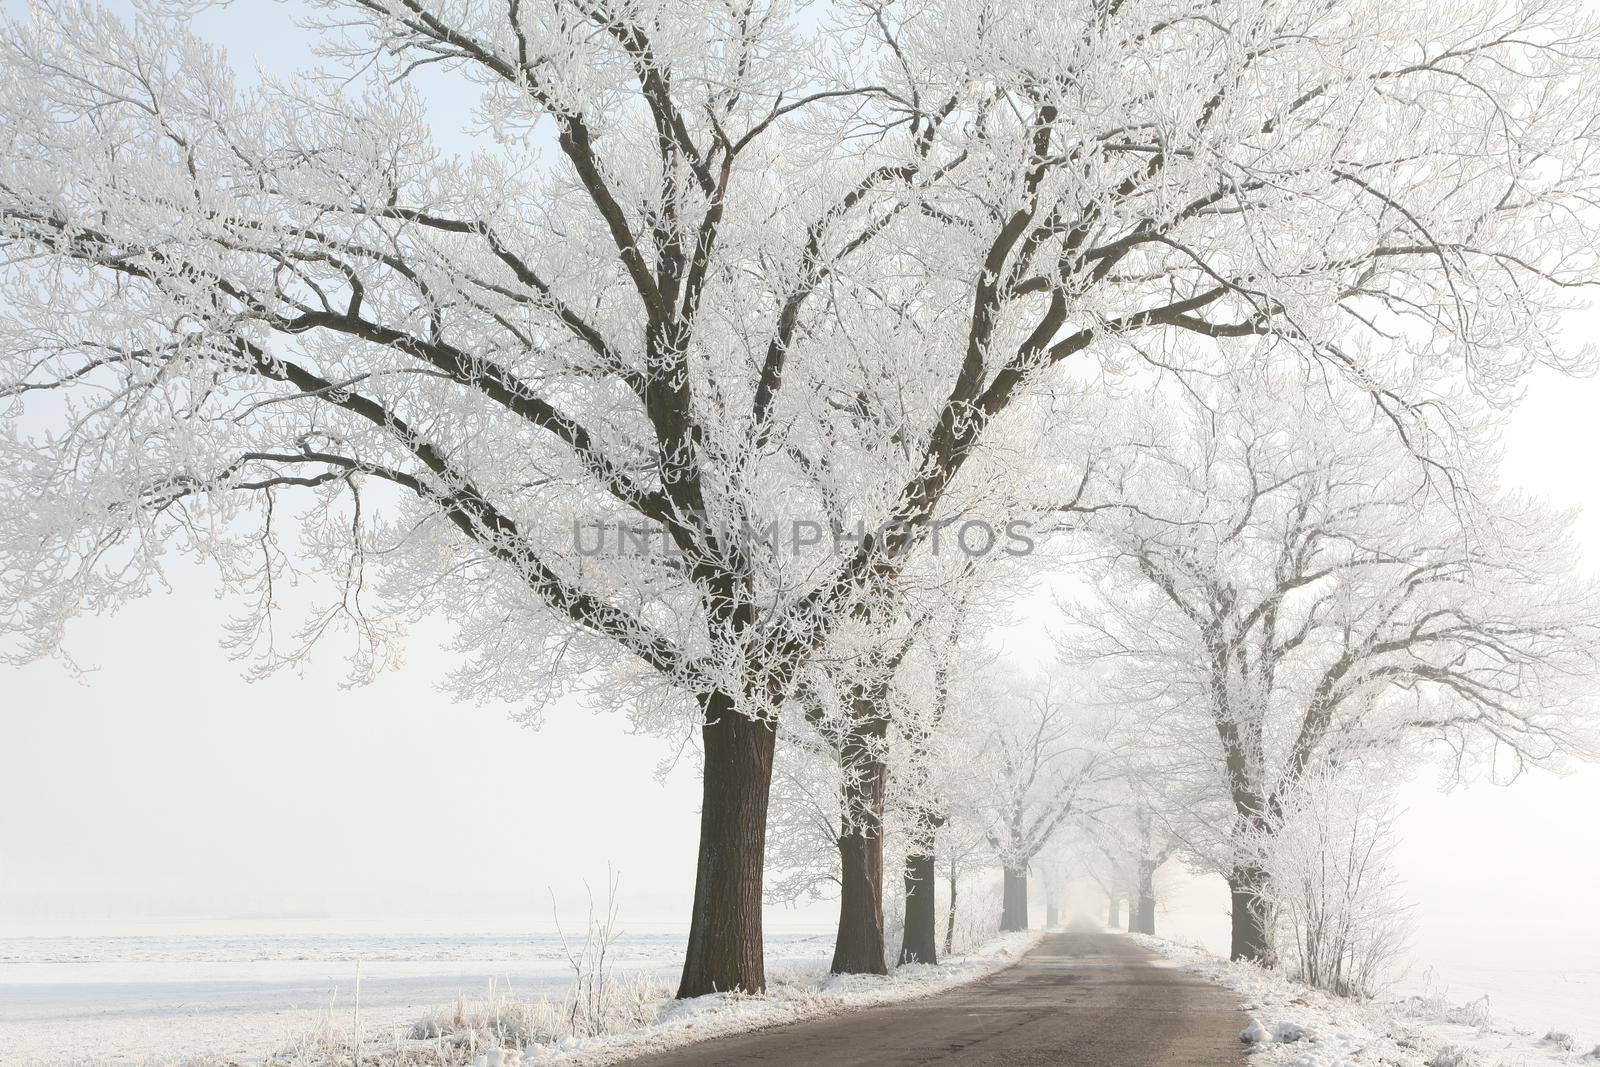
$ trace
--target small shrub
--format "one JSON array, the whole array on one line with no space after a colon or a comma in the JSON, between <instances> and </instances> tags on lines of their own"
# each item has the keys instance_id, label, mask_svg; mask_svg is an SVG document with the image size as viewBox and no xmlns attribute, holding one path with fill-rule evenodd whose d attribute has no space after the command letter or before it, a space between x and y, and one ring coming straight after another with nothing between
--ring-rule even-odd
<instances>
[{"instance_id":1,"label":"small shrub","mask_svg":"<svg viewBox=\"0 0 1600 1067\"><path fill-rule=\"evenodd\" d=\"M521 1052L540 1046L612 1034L655 1023L664 1005L672 1003L673 987L645 975L614 973L611 958L617 936L617 877L608 876L605 910L598 910L591 892L588 917L582 940L568 938L557 920L557 928L572 974L571 984L562 996L519 1000L492 981L483 999L459 995L452 1006L425 1016L387 1042L360 1041L359 1015L351 1027L336 1020L331 1004L327 1017L294 1045L266 1059L263 1067L470 1067L510 1067L521 1062Z\"/></svg>"},{"instance_id":2,"label":"small shrub","mask_svg":"<svg viewBox=\"0 0 1600 1067\"><path fill-rule=\"evenodd\" d=\"M1380 791L1354 791L1331 777L1309 779L1266 843L1265 859L1277 954L1288 971L1312 987L1341 996L1369 998L1391 985L1401 969L1409 934L1409 912L1391 861L1396 844L1393 811Z\"/></svg>"},{"instance_id":3,"label":"small shrub","mask_svg":"<svg viewBox=\"0 0 1600 1067\"><path fill-rule=\"evenodd\" d=\"M1576 1041L1570 1034L1552 1029L1545 1034L1540 1040L1541 1044L1568 1052L1576 1051Z\"/></svg>"}]
</instances>

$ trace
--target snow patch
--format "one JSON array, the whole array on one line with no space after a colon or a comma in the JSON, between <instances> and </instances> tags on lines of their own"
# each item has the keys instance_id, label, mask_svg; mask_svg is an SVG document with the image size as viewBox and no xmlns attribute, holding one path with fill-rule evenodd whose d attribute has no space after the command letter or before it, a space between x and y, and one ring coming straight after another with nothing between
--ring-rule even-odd
<instances>
[{"instance_id":1,"label":"snow patch","mask_svg":"<svg viewBox=\"0 0 1600 1067\"><path fill-rule=\"evenodd\" d=\"M1437 997L1380 998L1366 1002L1340 998L1304 986L1279 973L1250 964L1224 961L1201 948L1131 933L1129 937L1175 964L1235 991L1252 1022L1241 1034L1252 1067L1490 1067L1552 1067L1556 1065L1600 1063L1600 1045L1591 1051L1566 1032L1551 1031L1542 1036L1496 1021L1483 1000L1457 1006Z\"/></svg>"},{"instance_id":2,"label":"snow patch","mask_svg":"<svg viewBox=\"0 0 1600 1067\"><path fill-rule=\"evenodd\" d=\"M932 995L1003 970L1011 965L1043 937L1042 930L1003 935L962 956L952 957L938 964L908 964L897 967L890 976L830 975L820 966L778 968L765 995L721 994L685 1001L667 1000L653 1024L633 1031L591 1039L523 1059L524 1063L576 1065L602 1064L749 1031Z\"/></svg>"}]
</instances>

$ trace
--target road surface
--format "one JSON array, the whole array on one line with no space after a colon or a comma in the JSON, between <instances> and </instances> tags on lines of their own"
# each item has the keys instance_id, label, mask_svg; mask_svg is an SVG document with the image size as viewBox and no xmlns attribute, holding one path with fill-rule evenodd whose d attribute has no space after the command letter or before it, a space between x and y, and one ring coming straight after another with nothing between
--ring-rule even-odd
<instances>
[{"instance_id":1,"label":"road surface","mask_svg":"<svg viewBox=\"0 0 1600 1067\"><path fill-rule=\"evenodd\" d=\"M787 1067L897 1067L927 1064L1006 1067L1224 1067L1245 1062L1238 1034L1248 1023L1231 992L1164 963L1126 937L1096 930L1072 930L1049 935L1013 968L932 997L717 1039L665 1054L625 1061L629 1067L749 1067L760 1064Z\"/></svg>"}]
</instances>

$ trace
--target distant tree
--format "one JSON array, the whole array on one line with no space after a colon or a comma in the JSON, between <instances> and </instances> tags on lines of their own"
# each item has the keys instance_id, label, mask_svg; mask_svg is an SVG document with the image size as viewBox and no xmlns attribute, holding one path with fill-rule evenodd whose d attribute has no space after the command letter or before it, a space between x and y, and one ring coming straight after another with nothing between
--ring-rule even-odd
<instances>
[{"instance_id":1,"label":"distant tree","mask_svg":"<svg viewBox=\"0 0 1600 1067\"><path fill-rule=\"evenodd\" d=\"M968 782L960 808L983 828L990 850L1004 873L1001 931L1028 929L1028 878L1030 865L1082 808L1110 764L1107 742L1112 734L1106 717L1077 703L1063 676L1046 673L1027 674L1012 668L1008 677L989 679L984 704L967 724L971 755L965 758Z\"/></svg>"},{"instance_id":2,"label":"distant tree","mask_svg":"<svg viewBox=\"0 0 1600 1067\"><path fill-rule=\"evenodd\" d=\"M1130 855L1134 870L1133 889L1130 899L1129 931L1149 935L1156 934L1156 916L1157 896L1154 875L1176 851L1178 844L1168 830L1163 813L1158 813L1145 797L1135 799L1128 814Z\"/></svg>"},{"instance_id":3,"label":"distant tree","mask_svg":"<svg viewBox=\"0 0 1600 1067\"><path fill-rule=\"evenodd\" d=\"M835 685L829 699L810 693L799 697L799 709L838 767L836 803L838 832L835 840L840 898L840 913L831 972L887 974L883 900L884 841L888 831L885 817L890 779L890 733L895 717L891 696L896 674L915 637L911 633L897 636L892 648L871 640L853 670L843 675L821 674Z\"/></svg>"},{"instance_id":4,"label":"distant tree","mask_svg":"<svg viewBox=\"0 0 1600 1067\"><path fill-rule=\"evenodd\" d=\"M947 908L943 925L942 950L948 956L960 946L970 948L975 943L970 936L976 932L998 931L998 924L980 910L986 901L981 896L974 899L970 892L974 885L973 873L982 871L987 845L982 826L964 817L964 813L955 812L941 825L939 833L939 851L941 878L946 888ZM963 876L969 890L962 892Z\"/></svg>"},{"instance_id":5,"label":"distant tree","mask_svg":"<svg viewBox=\"0 0 1600 1067\"><path fill-rule=\"evenodd\" d=\"M1569 517L1500 491L1469 456L1447 471L1416 464L1395 428L1358 399L1313 394L1274 375L1185 394L1165 402L1139 399L1153 441L1124 485L1140 509L1107 518L1102 529L1114 561L1100 580L1101 595L1075 610L1084 654L1113 658L1117 698L1148 709L1145 781L1164 784L1159 804L1195 855L1227 876L1233 896L1233 955L1238 959L1270 956L1264 853L1307 778L1443 751L1460 772L1477 759L1509 771L1592 749L1591 699L1600 629L1600 599L1593 584L1575 576Z\"/></svg>"},{"instance_id":6,"label":"distant tree","mask_svg":"<svg viewBox=\"0 0 1600 1067\"><path fill-rule=\"evenodd\" d=\"M1155 872L1177 851L1178 843L1169 830L1167 813L1158 809L1150 794L1155 792L1136 779L1118 775L1101 786L1102 805L1087 818L1080 821L1075 848L1082 870L1105 891L1115 909L1117 899L1126 898L1128 931L1154 935L1156 906ZM1119 740L1116 745L1129 745L1137 753L1141 744L1135 737Z\"/></svg>"},{"instance_id":7,"label":"distant tree","mask_svg":"<svg viewBox=\"0 0 1600 1067\"><path fill-rule=\"evenodd\" d=\"M906 840L902 877L904 923L898 963L938 963L937 880L937 839L949 816L940 773L952 770L939 744L948 711L950 672L956 668L953 654L934 665L922 714L906 717L900 731L905 749L901 775L904 781ZM955 626L960 627L959 611Z\"/></svg>"},{"instance_id":8,"label":"distant tree","mask_svg":"<svg viewBox=\"0 0 1600 1067\"><path fill-rule=\"evenodd\" d=\"M1009 561L1003 552L973 559L956 553L954 559L927 556L898 587L890 618L878 611L840 625L800 675L795 696L788 701L772 808L782 833L768 848L768 868L778 876L773 896L783 899L839 892L840 914L831 969L836 973L887 973L890 947L885 944L885 855L888 839L898 836L905 850L902 962L936 962L937 927L933 900L935 836L945 819L945 780L953 771L946 741L947 677L957 660L970 670L988 658L977 646L984 627L1008 600L998 571ZM984 600L983 611L971 606L975 597Z\"/></svg>"}]
</instances>

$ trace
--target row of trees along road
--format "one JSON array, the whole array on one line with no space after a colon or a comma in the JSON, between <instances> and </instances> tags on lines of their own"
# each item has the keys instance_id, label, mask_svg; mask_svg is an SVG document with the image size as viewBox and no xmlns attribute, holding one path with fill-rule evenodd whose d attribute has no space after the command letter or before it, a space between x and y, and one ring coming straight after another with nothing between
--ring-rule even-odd
<instances>
[{"instance_id":1,"label":"row of trees along road","mask_svg":"<svg viewBox=\"0 0 1600 1067\"><path fill-rule=\"evenodd\" d=\"M1119 482L1137 504L1108 521L1097 514L1096 594L1070 606L1072 655L1118 665L1099 690L1099 699L1140 709L1140 735L1121 748L1140 806L1150 805L1193 863L1226 877L1232 894L1233 956L1265 959L1270 953L1268 862L1279 832L1303 806L1302 788L1332 774L1384 782L1422 756L1441 754L1453 776L1483 769L1506 776L1573 752L1591 753L1600 600L1592 583L1575 578L1569 516L1499 490L1482 460L1488 446L1469 439L1448 467L1414 462L1393 425L1353 397L1309 392L1276 373L1163 402L1146 398L1124 416L1148 442Z\"/></svg>"},{"instance_id":2,"label":"row of trees along road","mask_svg":"<svg viewBox=\"0 0 1600 1067\"><path fill-rule=\"evenodd\" d=\"M241 86L226 55L191 35L184 3L156 1L132 24L90 5L40 2L0 33L0 388L5 396L0 530L8 656L21 661L55 652L74 613L109 610L147 591L177 547L204 558L245 607L226 642L267 671L345 639L357 681L385 667L407 623L442 614L457 627L459 694L539 703L576 686L658 728L697 722L705 781L694 902L680 995L762 988L763 863L775 753L808 687L826 709L885 699L878 679L942 582L954 598L961 573L905 581L939 523L970 507L1029 498L1007 457L1049 458L1068 471L1031 505L1077 537L1092 517L1126 516L1103 431L1078 410L1122 381L1207 382L1214 397L1247 396L1261 366L1283 366L1284 401L1350 394L1405 447L1396 480L1447 467L1452 515L1478 500L1450 459L1483 401L1506 402L1531 368L1586 366L1558 343L1557 315L1594 270L1596 30L1568 4L1116 0L1037 5L839 0L818 11L778 4L544 0L308 0L322 72ZM1371 608L1348 646L1384 648L1306 690L1308 741L1324 752L1348 708L1401 717L1372 686L1477 687L1496 705L1520 667L1434 678L1391 665L1388 608ZM1219 739L1231 762L1229 841L1259 831L1298 748L1269 771L1259 738ZM739 531L835 515L872 532L853 540L774 548ZM328 599L298 630L277 626L275 598L291 565L324 572ZM447 153L434 142L427 95L444 87L475 104L471 152ZM1157 576L1184 553L1166 542L1188 519L1100 534ZM582 552L575 525L618 522L653 539L657 552ZM873 763L878 714L855 710L833 760L852 772ZM1224 643L1259 632L1263 620L1207 600L1201 616ZM1234 724L1261 689L1252 673L1204 691ZM1418 713L1419 729L1504 731L1515 716ZM1203 582L1182 563L1159 592L1181 614ZM1261 880L1243 856L1221 861L1246 896ZM851 812L843 834L876 834L877 816ZM968 706L945 699L939 722L966 725ZM1507 657L1499 634L1461 654ZM1315 622L1351 614L1342 602L1312 612ZM925 730L908 747L940 751Z\"/></svg>"}]
</instances>

